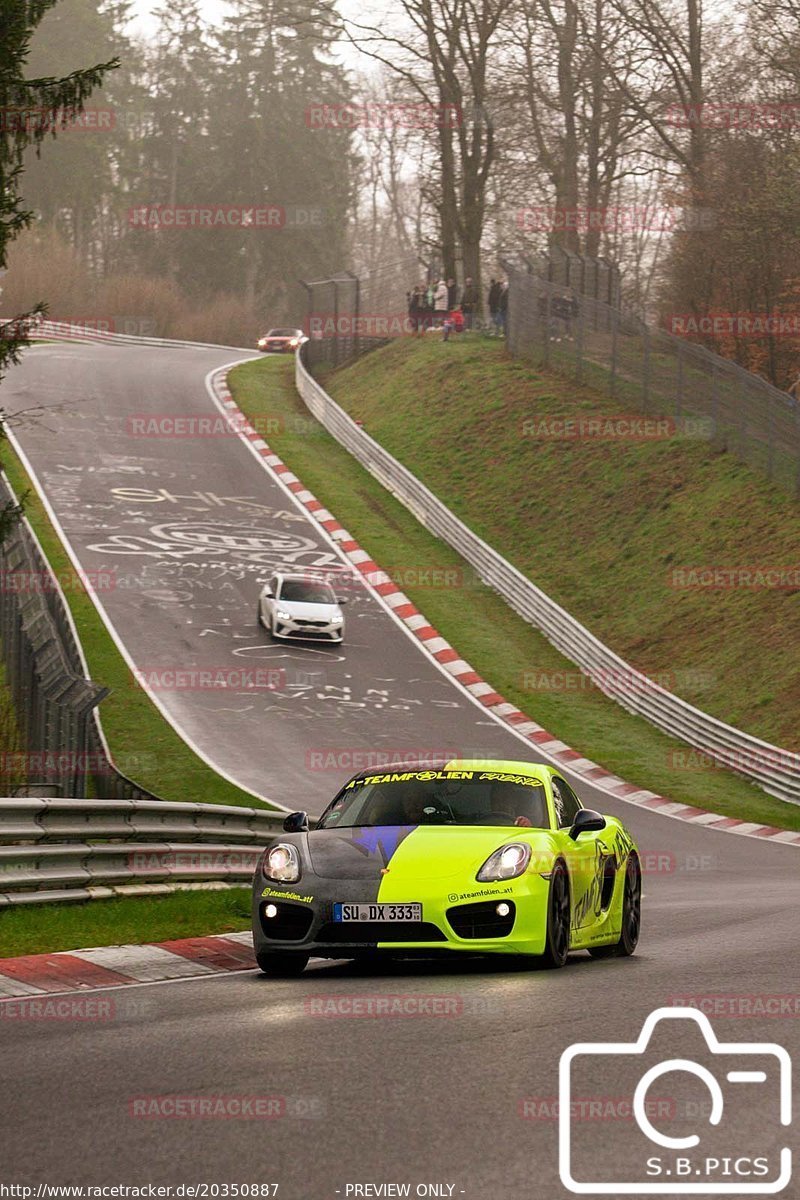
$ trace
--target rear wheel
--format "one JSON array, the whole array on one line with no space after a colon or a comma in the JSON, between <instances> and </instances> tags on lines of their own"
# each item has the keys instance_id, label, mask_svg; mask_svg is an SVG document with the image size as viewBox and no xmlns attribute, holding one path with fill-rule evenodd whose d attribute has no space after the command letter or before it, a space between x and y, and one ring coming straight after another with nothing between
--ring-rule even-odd
<instances>
[{"instance_id":1,"label":"rear wheel","mask_svg":"<svg viewBox=\"0 0 800 1200\"><path fill-rule=\"evenodd\" d=\"M625 957L633 955L638 943L641 923L641 870L637 855L631 854L628 859L625 878L623 898L621 931L619 939L615 944L592 948L589 952L595 958Z\"/></svg>"},{"instance_id":2,"label":"rear wheel","mask_svg":"<svg viewBox=\"0 0 800 1200\"><path fill-rule=\"evenodd\" d=\"M557 862L551 876L548 908L546 948L543 956L545 964L552 968L562 968L568 959L570 935L570 906L569 883L566 870L562 862Z\"/></svg>"},{"instance_id":3,"label":"rear wheel","mask_svg":"<svg viewBox=\"0 0 800 1200\"><path fill-rule=\"evenodd\" d=\"M258 966L265 975L275 978L286 978L300 976L309 962L309 955L297 953L273 952L259 951L256 956Z\"/></svg>"}]
</instances>

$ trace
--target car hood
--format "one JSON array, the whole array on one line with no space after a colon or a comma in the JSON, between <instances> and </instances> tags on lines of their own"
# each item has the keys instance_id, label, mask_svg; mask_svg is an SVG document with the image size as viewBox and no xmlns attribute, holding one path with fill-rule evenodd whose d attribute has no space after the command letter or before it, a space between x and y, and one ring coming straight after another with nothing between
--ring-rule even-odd
<instances>
[{"instance_id":1,"label":"car hood","mask_svg":"<svg viewBox=\"0 0 800 1200\"><path fill-rule=\"evenodd\" d=\"M380 878L383 874L401 872L414 879L425 880L461 878L473 879L485 860L497 849L508 842L524 841L546 854L552 847L551 835L546 831L503 826L493 827L408 825L404 826L374 826L319 830L307 834L307 850L316 875L329 878Z\"/></svg>"},{"instance_id":2,"label":"car hood","mask_svg":"<svg viewBox=\"0 0 800 1200\"><path fill-rule=\"evenodd\" d=\"M277 607L289 613L294 617L313 620L329 620L335 615L340 615L340 610L338 604L316 603L308 603L278 599L275 603Z\"/></svg>"}]
</instances>

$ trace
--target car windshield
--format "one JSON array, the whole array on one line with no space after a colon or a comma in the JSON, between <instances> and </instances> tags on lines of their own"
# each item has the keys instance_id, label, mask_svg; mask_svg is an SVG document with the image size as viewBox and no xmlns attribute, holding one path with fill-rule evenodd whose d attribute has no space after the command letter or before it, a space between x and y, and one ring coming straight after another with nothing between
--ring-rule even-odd
<instances>
[{"instance_id":1,"label":"car windshield","mask_svg":"<svg viewBox=\"0 0 800 1200\"><path fill-rule=\"evenodd\" d=\"M506 772L455 770L400 771L362 777L347 784L325 811L318 823L317 829L363 826L388 826L412 824L514 826L549 828L545 789L540 780Z\"/></svg>"},{"instance_id":2,"label":"car windshield","mask_svg":"<svg viewBox=\"0 0 800 1200\"><path fill-rule=\"evenodd\" d=\"M290 338L298 336L298 331L294 329L273 329L266 335L269 337L288 337Z\"/></svg>"},{"instance_id":3,"label":"car windshield","mask_svg":"<svg viewBox=\"0 0 800 1200\"><path fill-rule=\"evenodd\" d=\"M326 584L312 581L288 579L283 581L280 593L280 599L291 602L316 603L332 605L336 603L336 599L332 590Z\"/></svg>"}]
</instances>

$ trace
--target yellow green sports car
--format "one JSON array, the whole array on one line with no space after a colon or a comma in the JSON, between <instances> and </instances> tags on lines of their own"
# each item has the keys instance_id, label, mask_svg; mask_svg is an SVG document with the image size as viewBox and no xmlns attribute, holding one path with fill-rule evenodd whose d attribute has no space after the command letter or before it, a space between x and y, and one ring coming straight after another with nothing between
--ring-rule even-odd
<instances>
[{"instance_id":1,"label":"yellow green sports car","mask_svg":"<svg viewBox=\"0 0 800 1200\"><path fill-rule=\"evenodd\" d=\"M284 821L284 832L268 844L256 872L253 893L253 937L258 964L267 975L299 975L311 956L356 959L380 954L424 956L445 952L536 956L552 967L564 967L570 951L587 950L595 957L623 957L634 953L640 933L641 862L633 838L618 819L584 808L563 775L550 766L528 762L452 760L432 768L360 772L346 783L311 830L306 812L292 813Z\"/></svg>"}]
</instances>

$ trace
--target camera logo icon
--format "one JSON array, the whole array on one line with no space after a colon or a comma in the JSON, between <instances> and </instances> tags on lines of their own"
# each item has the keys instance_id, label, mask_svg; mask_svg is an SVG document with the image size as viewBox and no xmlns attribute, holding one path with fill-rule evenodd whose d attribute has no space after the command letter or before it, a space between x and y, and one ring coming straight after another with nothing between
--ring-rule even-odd
<instances>
[{"instance_id":1,"label":"camera logo icon","mask_svg":"<svg viewBox=\"0 0 800 1200\"><path fill-rule=\"evenodd\" d=\"M590 1195L773 1195L785 1189L792 1177L792 1152L785 1143L791 1120L791 1059L785 1047L772 1043L721 1043L704 1013L688 1008L660 1008L647 1016L637 1041L629 1043L580 1043L569 1046L561 1056L559 1071L559 1165L562 1184L572 1193ZM610 1130L607 1124L582 1125L574 1118L582 1097L600 1093L627 1116ZM676 1039L687 1054L681 1058L672 1053Z\"/></svg>"}]
</instances>

